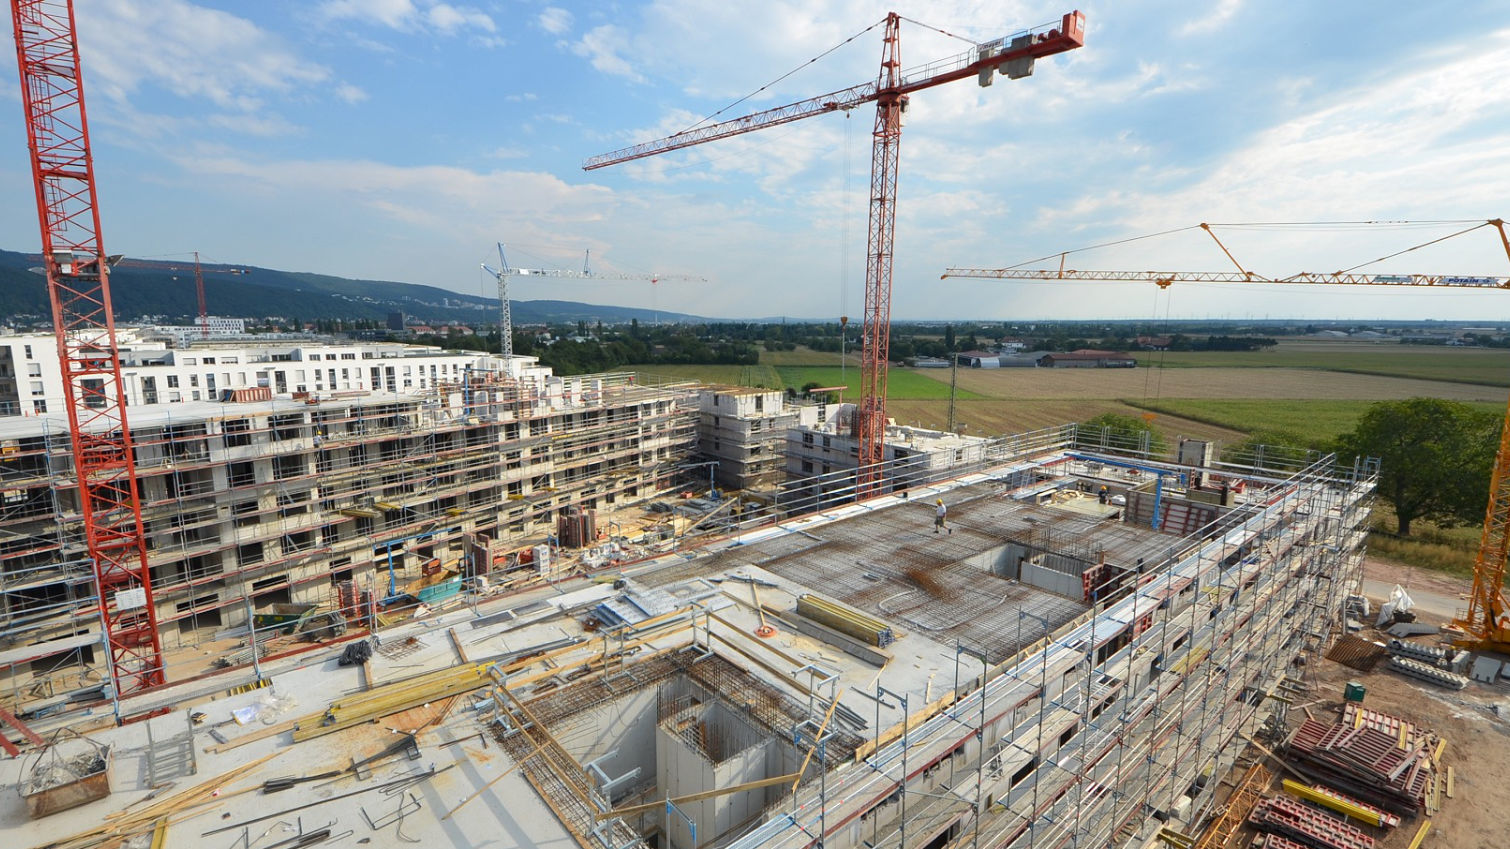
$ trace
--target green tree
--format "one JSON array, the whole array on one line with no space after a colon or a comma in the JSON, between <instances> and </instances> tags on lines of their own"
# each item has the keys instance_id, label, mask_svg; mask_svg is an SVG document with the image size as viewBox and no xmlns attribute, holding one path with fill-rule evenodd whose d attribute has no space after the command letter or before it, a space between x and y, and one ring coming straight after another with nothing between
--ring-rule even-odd
<instances>
[{"instance_id":1,"label":"green tree","mask_svg":"<svg viewBox=\"0 0 1510 849\"><path fill-rule=\"evenodd\" d=\"M948 325L945 330L944 345L948 351L953 352L955 349L956 338L954 329L952 325Z\"/></svg>"},{"instance_id":2,"label":"green tree","mask_svg":"<svg viewBox=\"0 0 1510 849\"><path fill-rule=\"evenodd\" d=\"M1105 446L1113 448L1127 448L1145 450L1151 453L1162 453L1167 447L1167 441L1161 431L1153 426L1149 420L1113 413L1105 413L1078 424L1077 443L1087 446Z\"/></svg>"},{"instance_id":3,"label":"green tree","mask_svg":"<svg viewBox=\"0 0 1510 849\"><path fill-rule=\"evenodd\" d=\"M1448 526L1474 523L1482 518L1496 446L1499 417L1460 403L1427 397L1375 403L1361 416L1355 429L1339 437L1335 448L1340 457L1377 457L1380 461L1379 493L1391 503L1398 520L1398 534L1408 537L1414 520L1424 519Z\"/></svg>"}]
</instances>

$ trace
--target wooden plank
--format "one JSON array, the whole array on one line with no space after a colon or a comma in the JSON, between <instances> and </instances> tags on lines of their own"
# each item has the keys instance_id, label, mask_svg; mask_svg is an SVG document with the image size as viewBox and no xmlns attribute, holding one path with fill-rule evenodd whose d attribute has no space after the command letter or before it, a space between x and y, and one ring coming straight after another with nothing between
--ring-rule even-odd
<instances>
[{"instance_id":1,"label":"wooden plank","mask_svg":"<svg viewBox=\"0 0 1510 849\"><path fill-rule=\"evenodd\" d=\"M453 627L448 629L448 634L451 642L461 662L465 664L470 662L469 658L457 634L456 629Z\"/></svg>"},{"instance_id":2,"label":"wooden plank","mask_svg":"<svg viewBox=\"0 0 1510 849\"><path fill-rule=\"evenodd\" d=\"M800 768L797 772L798 777L794 780L788 795L795 795L800 783L801 777L805 772L817 747L818 739L821 739L833 714L836 709L845 690L841 689L835 696L822 721L815 735L815 740L808 750ZM907 779L904 775L903 782Z\"/></svg>"}]
</instances>

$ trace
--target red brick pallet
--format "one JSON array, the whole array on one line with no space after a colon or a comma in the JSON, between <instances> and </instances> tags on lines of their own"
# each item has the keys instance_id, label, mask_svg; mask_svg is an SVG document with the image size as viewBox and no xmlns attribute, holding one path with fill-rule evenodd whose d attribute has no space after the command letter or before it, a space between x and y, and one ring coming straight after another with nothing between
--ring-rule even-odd
<instances>
[{"instance_id":1,"label":"red brick pallet","mask_svg":"<svg viewBox=\"0 0 1510 849\"><path fill-rule=\"evenodd\" d=\"M1343 819L1284 797L1274 797L1266 800L1255 807L1248 820L1258 830L1293 840L1315 849L1373 849L1375 842L1373 838Z\"/></svg>"}]
</instances>

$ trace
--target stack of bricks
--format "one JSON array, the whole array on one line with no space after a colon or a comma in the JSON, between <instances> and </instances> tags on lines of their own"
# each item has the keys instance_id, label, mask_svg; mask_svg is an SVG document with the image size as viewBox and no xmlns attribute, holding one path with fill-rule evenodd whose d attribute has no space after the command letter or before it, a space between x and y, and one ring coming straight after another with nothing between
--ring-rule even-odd
<instances>
[{"instance_id":1,"label":"stack of bricks","mask_svg":"<svg viewBox=\"0 0 1510 849\"><path fill-rule=\"evenodd\" d=\"M1313 849L1374 849L1375 839L1343 819L1285 797L1277 797L1266 800L1255 807L1249 818L1249 823L1261 831L1297 842Z\"/></svg>"}]
</instances>

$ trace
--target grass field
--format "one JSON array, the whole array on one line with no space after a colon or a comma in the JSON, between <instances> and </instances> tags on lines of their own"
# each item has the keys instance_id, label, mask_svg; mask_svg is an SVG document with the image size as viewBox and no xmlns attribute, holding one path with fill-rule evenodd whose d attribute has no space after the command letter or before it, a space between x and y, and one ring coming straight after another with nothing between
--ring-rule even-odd
<instances>
[{"instance_id":1,"label":"grass field","mask_svg":"<svg viewBox=\"0 0 1510 849\"><path fill-rule=\"evenodd\" d=\"M828 366L839 367L842 356L837 352L820 352L799 345L795 351L760 351L759 361L763 365L778 366ZM859 350L847 352L845 359L851 368L857 367L860 361Z\"/></svg>"},{"instance_id":2,"label":"grass field","mask_svg":"<svg viewBox=\"0 0 1510 849\"><path fill-rule=\"evenodd\" d=\"M775 368L767 365L747 366L725 365L636 365L625 367L626 370L668 379L696 380L708 383L753 386L763 385L772 388L784 388L780 377Z\"/></svg>"}]
</instances>

